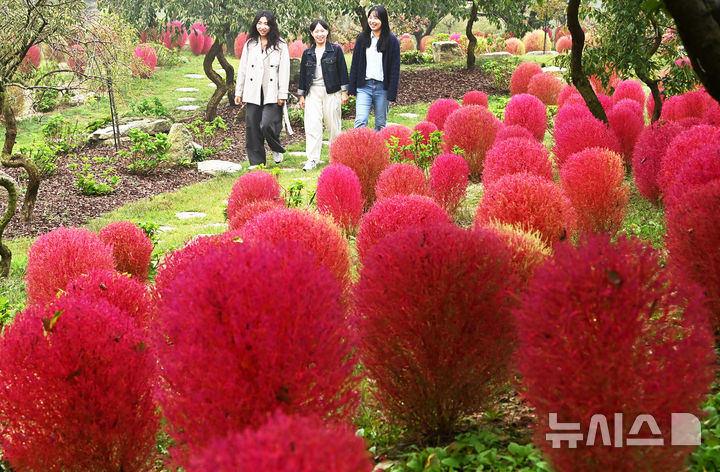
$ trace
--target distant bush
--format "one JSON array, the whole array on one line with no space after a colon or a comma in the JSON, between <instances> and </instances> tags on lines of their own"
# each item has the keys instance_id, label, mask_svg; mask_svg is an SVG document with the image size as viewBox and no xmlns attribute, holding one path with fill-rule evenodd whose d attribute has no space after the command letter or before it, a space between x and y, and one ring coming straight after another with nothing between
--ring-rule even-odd
<instances>
[{"instance_id":1,"label":"distant bush","mask_svg":"<svg viewBox=\"0 0 720 472\"><path fill-rule=\"evenodd\" d=\"M520 39L516 38L509 38L505 40L505 51L510 53L514 55L524 55L526 52L524 43Z\"/></svg>"},{"instance_id":2,"label":"distant bush","mask_svg":"<svg viewBox=\"0 0 720 472\"><path fill-rule=\"evenodd\" d=\"M318 178L316 195L318 211L333 218L337 225L342 228L345 234L352 235L356 233L362 215L364 203L362 199L360 182L354 171L349 167L342 164L333 164L323 169Z\"/></svg>"},{"instance_id":3,"label":"distant bush","mask_svg":"<svg viewBox=\"0 0 720 472\"><path fill-rule=\"evenodd\" d=\"M496 141L487 153L482 179L485 189L503 176L511 174L525 172L543 177L552 182L554 178L552 166L548 150L539 142L531 137L529 138L510 138L500 141Z\"/></svg>"},{"instance_id":4,"label":"distant bush","mask_svg":"<svg viewBox=\"0 0 720 472\"><path fill-rule=\"evenodd\" d=\"M523 38L523 43L524 43L526 52L539 51L543 51L543 46L545 47L544 51L548 51L551 49L552 43L550 38L544 31L540 30L535 30L525 34Z\"/></svg>"},{"instance_id":5,"label":"distant bush","mask_svg":"<svg viewBox=\"0 0 720 472\"><path fill-rule=\"evenodd\" d=\"M140 227L130 221L118 221L110 224L101 229L98 234L101 240L112 248L115 268L118 272L129 274L141 282L147 281L153 247L153 243Z\"/></svg>"},{"instance_id":6,"label":"distant bush","mask_svg":"<svg viewBox=\"0 0 720 472\"><path fill-rule=\"evenodd\" d=\"M661 165L662 158L669 144L682 130L682 126L674 122L658 121L645 128L640 134L636 143L633 154L632 164L635 183L640 193L646 198L655 204L659 204L660 191L657 180Z\"/></svg>"},{"instance_id":7,"label":"distant bush","mask_svg":"<svg viewBox=\"0 0 720 472\"><path fill-rule=\"evenodd\" d=\"M631 164L633 151L638 138L644 127L645 121L642 106L641 104L631 99L622 99L616 103L607 115L610 128L617 137L620 143L624 162L629 168Z\"/></svg>"},{"instance_id":8,"label":"distant bush","mask_svg":"<svg viewBox=\"0 0 720 472\"><path fill-rule=\"evenodd\" d=\"M449 153L454 152L456 146L464 152L463 156L468 163L472 175L479 177L482 173L485 154L494 142L496 134L502 123L486 108L475 105L469 105L461 108L452 113L445 122L444 134L444 152Z\"/></svg>"},{"instance_id":9,"label":"distant bush","mask_svg":"<svg viewBox=\"0 0 720 472\"><path fill-rule=\"evenodd\" d=\"M542 68L536 62L524 62L519 64L512 74L510 82L510 91L511 95L514 95L523 93L527 93L527 88L532 77L534 75L542 72Z\"/></svg>"},{"instance_id":10,"label":"distant bush","mask_svg":"<svg viewBox=\"0 0 720 472\"><path fill-rule=\"evenodd\" d=\"M432 198L451 216L455 215L465 197L469 180L470 169L466 161L460 156L453 154L443 154L437 157L430 168L429 186Z\"/></svg>"},{"instance_id":11,"label":"distant bush","mask_svg":"<svg viewBox=\"0 0 720 472\"><path fill-rule=\"evenodd\" d=\"M558 38L556 42L556 51L559 53L569 52L572 48L572 38L569 36L563 36Z\"/></svg>"},{"instance_id":12,"label":"distant bush","mask_svg":"<svg viewBox=\"0 0 720 472\"><path fill-rule=\"evenodd\" d=\"M564 84L561 80L552 74L543 72L532 76L528 85L527 92L529 94L537 97L547 106L558 104L558 96Z\"/></svg>"},{"instance_id":13,"label":"distant bush","mask_svg":"<svg viewBox=\"0 0 720 472\"><path fill-rule=\"evenodd\" d=\"M133 72L140 77L147 78L153 74L157 64L157 55L154 47L147 44L138 46L134 50L134 55L137 60L137 64L134 65Z\"/></svg>"},{"instance_id":14,"label":"distant bush","mask_svg":"<svg viewBox=\"0 0 720 472\"><path fill-rule=\"evenodd\" d=\"M381 173L377 181L376 188L376 194L378 200L391 197L397 195L428 195L427 179L422 170L415 165L410 163L393 163Z\"/></svg>"},{"instance_id":15,"label":"distant bush","mask_svg":"<svg viewBox=\"0 0 720 472\"><path fill-rule=\"evenodd\" d=\"M234 54L237 59L241 58L242 52L243 50L249 34L241 32L237 36L234 42Z\"/></svg>"},{"instance_id":16,"label":"distant bush","mask_svg":"<svg viewBox=\"0 0 720 472\"><path fill-rule=\"evenodd\" d=\"M289 54L291 58L301 58L304 51L308 46L300 40L296 40L288 44L288 48Z\"/></svg>"}]
</instances>

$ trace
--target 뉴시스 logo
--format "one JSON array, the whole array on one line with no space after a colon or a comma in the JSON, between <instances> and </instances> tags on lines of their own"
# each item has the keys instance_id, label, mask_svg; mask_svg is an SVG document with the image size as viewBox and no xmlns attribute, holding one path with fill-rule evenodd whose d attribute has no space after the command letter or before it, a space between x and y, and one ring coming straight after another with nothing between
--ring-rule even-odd
<instances>
[{"instance_id":1,"label":"\ub274\uc2dc\uc2a4 logo","mask_svg":"<svg viewBox=\"0 0 720 472\"><path fill-rule=\"evenodd\" d=\"M591 417L584 445L589 446L599 445L619 447L628 446L665 446L665 439L654 417L648 414L641 414L634 419L627 438L623 438L623 413L614 413L613 418L613 433L612 438L606 415L596 414ZM671 413L671 423L670 446L696 446L701 444L701 424L697 417L689 413ZM582 442L584 437L580 423L559 423L557 417L557 413L549 413L549 425L551 430L564 432L554 432L546 434L546 440L551 441L553 448L561 448L565 441L569 448L577 448L578 443ZM638 436L644 429L649 430L653 437L628 437L631 436Z\"/></svg>"}]
</instances>

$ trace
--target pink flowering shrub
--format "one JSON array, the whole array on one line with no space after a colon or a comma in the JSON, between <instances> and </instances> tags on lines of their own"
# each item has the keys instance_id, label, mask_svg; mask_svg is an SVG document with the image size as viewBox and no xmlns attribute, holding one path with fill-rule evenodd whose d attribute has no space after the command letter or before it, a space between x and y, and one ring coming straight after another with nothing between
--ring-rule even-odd
<instances>
[{"instance_id":1,"label":"pink flowering shrub","mask_svg":"<svg viewBox=\"0 0 720 472\"><path fill-rule=\"evenodd\" d=\"M439 129L435 123L430 121L421 121L413 127L413 131L419 131L423 136L423 140L422 142L426 144L429 143L431 134Z\"/></svg>"},{"instance_id":2,"label":"pink flowering shrub","mask_svg":"<svg viewBox=\"0 0 720 472\"><path fill-rule=\"evenodd\" d=\"M487 151L493 144L497 132L502 123L486 108L475 105L470 105L459 109L452 113L445 122L444 134L444 152L451 153L457 145L464 153L464 157L468 163L471 174L479 177L482 173L484 157Z\"/></svg>"},{"instance_id":3,"label":"pink flowering shrub","mask_svg":"<svg viewBox=\"0 0 720 472\"><path fill-rule=\"evenodd\" d=\"M258 429L247 429L241 432L230 433L227 437L215 439L192 459L186 470L190 472L236 472L244 470L251 464L253 470L273 472L316 472L321 471L344 472L371 472L374 465L366 449L363 439L357 436L347 425L325 425L321 419L316 416L289 416L282 413L277 413Z\"/></svg>"},{"instance_id":4,"label":"pink flowering shrub","mask_svg":"<svg viewBox=\"0 0 720 472\"><path fill-rule=\"evenodd\" d=\"M677 177L693 156L701 152L705 154L712 149L720 149L720 128L708 125L698 125L682 131L673 138L668 145L660 161L660 167L657 178L657 183L661 194L666 194L676 183Z\"/></svg>"},{"instance_id":5,"label":"pink flowering shrub","mask_svg":"<svg viewBox=\"0 0 720 472\"><path fill-rule=\"evenodd\" d=\"M717 138L703 145L689 155L687 159L683 164L673 182L669 187L663 190L663 197L666 208L668 208L676 203L682 195L691 188L705 184L715 180L720 179L720 145Z\"/></svg>"},{"instance_id":6,"label":"pink flowering shrub","mask_svg":"<svg viewBox=\"0 0 720 472\"><path fill-rule=\"evenodd\" d=\"M85 229L60 227L37 238L28 251L28 262L25 278L29 304L44 304L54 299L58 292L65 289L69 281L94 269L105 269L110 270L114 268L112 248L104 243L98 236Z\"/></svg>"},{"instance_id":7,"label":"pink flowering shrub","mask_svg":"<svg viewBox=\"0 0 720 472\"><path fill-rule=\"evenodd\" d=\"M481 91L473 90L465 93L463 97L462 104L463 106L472 105L479 105L488 108L488 99L487 94Z\"/></svg>"},{"instance_id":8,"label":"pink flowering shrub","mask_svg":"<svg viewBox=\"0 0 720 472\"><path fill-rule=\"evenodd\" d=\"M495 144L501 141L512 138L524 138L535 139L532 133L526 128L522 126L518 125L503 125L497 132L495 140Z\"/></svg>"},{"instance_id":9,"label":"pink flowering shrub","mask_svg":"<svg viewBox=\"0 0 720 472\"><path fill-rule=\"evenodd\" d=\"M240 58L242 54L243 49L248 37L248 33L240 32L237 36L234 42L234 53L236 58Z\"/></svg>"},{"instance_id":10,"label":"pink flowering shrub","mask_svg":"<svg viewBox=\"0 0 720 472\"><path fill-rule=\"evenodd\" d=\"M304 51L307 47L301 40L296 40L288 44L288 48L289 54L291 58L301 58Z\"/></svg>"},{"instance_id":11,"label":"pink flowering shrub","mask_svg":"<svg viewBox=\"0 0 720 472\"><path fill-rule=\"evenodd\" d=\"M562 81L551 73L540 73L532 76L528 85L527 93L540 99L546 106L558 104L558 99L560 92L564 85Z\"/></svg>"},{"instance_id":12,"label":"pink flowering shrub","mask_svg":"<svg viewBox=\"0 0 720 472\"><path fill-rule=\"evenodd\" d=\"M563 36L558 38L556 42L556 51L562 54L562 53L571 51L572 47L572 36Z\"/></svg>"},{"instance_id":13,"label":"pink flowering shrub","mask_svg":"<svg viewBox=\"0 0 720 472\"><path fill-rule=\"evenodd\" d=\"M192 25L189 35L189 43L192 53L196 56L207 53L212 43L212 39L209 35L205 35L207 28L203 23L199 22Z\"/></svg>"},{"instance_id":14,"label":"pink flowering shrub","mask_svg":"<svg viewBox=\"0 0 720 472\"><path fill-rule=\"evenodd\" d=\"M515 225L524 231L536 231L546 245L551 245L566 238L574 232L576 217L570 202L559 186L543 177L525 173L505 175L486 188L475 215L475 228L497 222Z\"/></svg>"},{"instance_id":15,"label":"pink flowering shrub","mask_svg":"<svg viewBox=\"0 0 720 472\"><path fill-rule=\"evenodd\" d=\"M448 434L461 416L482 409L506 381L513 344L512 320L508 312L510 291L515 288L511 273L509 252L502 240L491 230L464 230L452 225L443 224L409 228L384 238L367 255L354 292L356 309L360 316L361 359L377 389L376 397L390 418L417 433L436 438Z\"/></svg>"},{"instance_id":16,"label":"pink flowering shrub","mask_svg":"<svg viewBox=\"0 0 720 472\"><path fill-rule=\"evenodd\" d=\"M223 241L212 237L198 237L190 241L183 247L165 255L162 263L158 268L152 293L153 297L157 298L171 286L176 278L181 273L195 260L216 251Z\"/></svg>"},{"instance_id":17,"label":"pink flowering shrub","mask_svg":"<svg viewBox=\"0 0 720 472\"><path fill-rule=\"evenodd\" d=\"M159 38L166 48L171 50L175 49L180 50L184 46L188 39L189 34L181 22L176 20L168 23L166 29Z\"/></svg>"},{"instance_id":18,"label":"pink flowering shrub","mask_svg":"<svg viewBox=\"0 0 720 472\"><path fill-rule=\"evenodd\" d=\"M456 100L448 98L442 98L444 99L439 99L432 103L428 109L425 120L434 123L439 130L443 130L446 119L455 111L461 107Z\"/></svg>"},{"instance_id":19,"label":"pink flowering shrub","mask_svg":"<svg viewBox=\"0 0 720 472\"><path fill-rule=\"evenodd\" d=\"M412 194L421 195L428 195L427 182L426 176L420 168L413 164L407 163L393 163L381 173L377 181L376 188L376 194L378 200L391 197L397 195L408 195Z\"/></svg>"},{"instance_id":20,"label":"pink flowering shrub","mask_svg":"<svg viewBox=\"0 0 720 472\"><path fill-rule=\"evenodd\" d=\"M552 44L550 39L547 35L543 30L535 30L525 34L523 38L523 43L524 43L526 52L538 51L542 51L544 45L546 51L551 49Z\"/></svg>"},{"instance_id":21,"label":"pink flowering shrub","mask_svg":"<svg viewBox=\"0 0 720 472\"><path fill-rule=\"evenodd\" d=\"M720 126L720 103L714 101L710 101L707 105L702 119L704 124L707 124L715 126Z\"/></svg>"},{"instance_id":22,"label":"pink flowering shrub","mask_svg":"<svg viewBox=\"0 0 720 472\"><path fill-rule=\"evenodd\" d=\"M33 44L28 50L19 67L17 68L24 73L28 73L31 69L31 67L37 69L40 65L41 60L42 56L41 50L37 44Z\"/></svg>"},{"instance_id":23,"label":"pink flowering shrub","mask_svg":"<svg viewBox=\"0 0 720 472\"><path fill-rule=\"evenodd\" d=\"M155 364L142 332L128 315L104 300L89 296L73 295L57 299L50 306L32 305L5 328L4 336L0 340L0 384L0 444L4 459L17 471L61 471L66 470L143 472L151 469L155 458L155 442L158 425L152 394Z\"/></svg>"},{"instance_id":24,"label":"pink flowering shrub","mask_svg":"<svg viewBox=\"0 0 720 472\"><path fill-rule=\"evenodd\" d=\"M228 218L228 223L229 231L240 229L247 223L253 219L258 215L274 209L284 208L285 204L283 200L256 200L244 205L234 212L232 216Z\"/></svg>"},{"instance_id":25,"label":"pink flowering shrub","mask_svg":"<svg viewBox=\"0 0 720 472\"><path fill-rule=\"evenodd\" d=\"M554 127L556 128L561 127L572 121L583 118L591 119L595 117L583 101L578 103L569 103L559 109L555 119Z\"/></svg>"},{"instance_id":26,"label":"pink flowering shrub","mask_svg":"<svg viewBox=\"0 0 720 472\"><path fill-rule=\"evenodd\" d=\"M342 164L333 164L324 168L318 178L316 197L318 211L322 214L329 216L341 227L346 234L351 235L356 233L363 211L363 204L360 181L354 171L349 167Z\"/></svg>"},{"instance_id":27,"label":"pink flowering shrub","mask_svg":"<svg viewBox=\"0 0 720 472\"><path fill-rule=\"evenodd\" d=\"M434 224L448 224L452 222L444 209L428 197L417 195L398 195L393 197L379 200L362 218L356 241L356 245L359 257L361 261L370 250L374 244L388 234L413 226L426 226Z\"/></svg>"},{"instance_id":28,"label":"pink flowering shrub","mask_svg":"<svg viewBox=\"0 0 720 472\"><path fill-rule=\"evenodd\" d=\"M397 138L397 144L400 146L407 146L413 143L411 136L413 130L403 125L390 125L392 126L387 126L378 132L388 147L393 143L392 138ZM411 151L406 151L402 153L403 159L408 160L414 160L414 156Z\"/></svg>"},{"instance_id":29,"label":"pink flowering shrub","mask_svg":"<svg viewBox=\"0 0 720 472\"><path fill-rule=\"evenodd\" d=\"M539 142L532 138L511 138L497 142L491 147L486 156L482 180L484 187L489 186L505 175L525 172L543 177L552 182L554 178L549 154L546 148Z\"/></svg>"},{"instance_id":30,"label":"pink flowering shrub","mask_svg":"<svg viewBox=\"0 0 720 472\"><path fill-rule=\"evenodd\" d=\"M460 156L453 154L441 154L434 161L430 169L429 185L432 198L442 207L444 208L448 215L455 215L465 197L469 180L470 169L466 161Z\"/></svg>"},{"instance_id":31,"label":"pink flowering shrub","mask_svg":"<svg viewBox=\"0 0 720 472\"><path fill-rule=\"evenodd\" d=\"M644 104L646 99L644 90L641 83L635 80L630 79L624 80L618 83L612 95L612 100L615 105L624 99L631 99L637 102L642 107Z\"/></svg>"},{"instance_id":32,"label":"pink flowering shrub","mask_svg":"<svg viewBox=\"0 0 720 472\"><path fill-rule=\"evenodd\" d=\"M588 148L569 157L560 170L560 180L563 191L570 201L576 213L578 229L582 232L591 233L605 232L613 234L621 229L624 215L628 202L628 188L623 184L624 174L623 160L621 156L611 151L601 148Z\"/></svg>"},{"instance_id":33,"label":"pink flowering shrub","mask_svg":"<svg viewBox=\"0 0 720 472\"><path fill-rule=\"evenodd\" d=\"M208 447L214 439L248 427L257 428L277 409L288 414L316 414L322 417L346 418L353 414L357 398L354 392L355 340L348 326L341 300L341 288L328 270L318 264L317 257L292 241L274 245L262 241L253 244L233 242L222 244L190 261L161 292L159 298L156 349L166 386L158 390L157 395L175 445L171 453L175 465L186 466L189 458Z\"/></svg>"},{"instance_id":34,"label":"pink flowering shrub","mask_svg":"<svg viewBox=\"0 0 720 472\"><path fill-rule=\"evenodd\" d=\"M516 38L509 38L505 40L505 46L504 51L510 53L514 55L524 55L526 51L524 43L520 39Z\"/></svg>"},{"instance_id":35,"label":"pink flowering shrub","mask_svg":"<svg viewBox=\"0 0 720 472\"><path fill-rule=\"evenodd\" d=\"M623 99L615 103L611 110L607 112L608 121L611 130L619 140L621 146L623 159L626 165L630 166L635 145L640 134L644 128L645 124L645 120L642 107L642 104L632 99Z\"/></svg>"},{"instance_id":36,"label":"pink flowering shrub","mask_svg":"<svg viewBox=\"0 0 720 472\"><path fill-rule=\"evenodd\" d=\"M533 95L522 93L523 94L514 95L508 103L505 109L504 121L505 125L517 125L522 126L529 130L538 141L542 141L547 127L547 113L546 108L542 101Z\"/></svg>"},{"instance_id":37,"label":"pink flowering shrub","mask_svg":"<svg viewBox=\"0 0 720 472\"><path fill-rule=\"evenodd\" d=\"M536 62L524 62L520 64L511 75L510 90L511 95L527 93L527 88L531 79L535 74L542 73L542 68Z\"/></svg>"},{"instance_id":38,"label":"pink flowering shrub","mask_svg":"<svg viewBox=\"0 0 720 472\"><path fill-rule=\"evenodd\" d=\"M632 164L635 183L639 192L653 203L658 204L660 192L657 180L661 165L662 158L669 144L682 130L682 126L674 122L658 121L645 128L638 137L633 154Z\"/></svg>"},{"instance_id":39,"label":"pink flowering shrub","mask_svg":"<svg viewBox=\"0 0 720 472\"><path fill-rule=\"evenodd\" d=\"M496 223L481 227L492 229L501 239L509 250L511 258L511 267L519 288L524 287L532 277L536 268L540 266L551 257L552 253L550 249L543 241L537 232L533 231L525 231L514 225L496 222Z\"/></svg>"},{"instance_id":40,"label":"pink flowering shrub","mask_svg":"<svg viewBox=\"0 0 720 472\"><path fill-rule=\"evenodd\" d=\"M134 48L134 53L137 63L133 65L133 73L146 79L152 75L157 65L157 56L155 48L147 43Z\"/></svg>"},{"instance_id":41,"label":"pink flowering shrub","mask_svg":"<svg viewBox=\"0 0 720 472\"><path fill-rule=\"evenodd\" d=\"M147 281L153 247L152 240L135 224L128 221L113 222L105 227L98 233L99 238L112 249L115 268L118 272L127 273L141 282Z\"/></svg>"},{"instance_id":42,"label":"pink flowering shrub","mask_svg":"<svg viewBox=\"0 0 720 472\"><path fill-rule=\"evenodd\" d=\"M622 237L612 244L608 234L589 237L576 248L570 243L555 246L555 258L536 270L515 313L519 339L516 360L522 379L522 394L536 412L535 442L557 472L581 471L681 470L691 449L671 445L671 412L684 412L701 415L700 406L713 379L713 337L708 325L707 313L697 292L678 284L660 264L656 253L644 241ZM663 437L663 446L620 446L613 436L600 434L604 429L595 429L594 445L586 445L590 434L575 447L553 448L545 433L552 433L550 417L554 412L558 423L579 422L579 432L593 431L593 415L604 415L612 432L615 412L624 415L619 438L651 437L645 425L638 435L629 433L640 414L652 415Z\"/></svg>"},{"instance_id":43,"label":"pink flowering shrub","mask_svg":"<svg viewBox=\"0 0 720 472\"><path fill-rule=\"evenodd\" d=\"M350 167L355 173L360 181L363 200L366 206L370 206L375 200L375 187L377 179L382 171L390 165L389 152L388 148L380 135L370 128L356 128L343 131L331 144L329 152L331 164L339 163Z\"/></svg>"},{"instance_id":44,"label":"pink flowering shrub","mask_svg":"<svg viewBox=\"0 0 720 472\"><path fill-rule=\"evenodd\" d=\"M566 84L562 88L558 97L558 109L563 108L566 104L573 103L579 103L584 104L584 100L579 92L572 85Z\"/></svg>"},{"instance_id":45,"label":"pink flowering shrub","mask_svg":"<svg viewBox=\"0 0 720 472\"><path fill-rule=\"evenodd\" d=\"M243 207L255 201L264 200L281 201L281 190L277 179L271 174L262 170L254 170L240 176L233 185L228 201L227 208L227 215L229 220L232 220Z\"/></svg>"},{"instance_id":46,"label":"pink flowering shrub","mask_svg":"<svg viewBox=\"0 0 720 472\"><path fill-rule=\"evenodd\" d=\"M561 167L570 155L588 148L595 147L605 148L617 153L623 153L619 140L608 126L601 121L593 117L586 117L563 123L562 125L556 125L554 132L555 143L553 150L556 162Z\"/></svg>"}]
</instances>

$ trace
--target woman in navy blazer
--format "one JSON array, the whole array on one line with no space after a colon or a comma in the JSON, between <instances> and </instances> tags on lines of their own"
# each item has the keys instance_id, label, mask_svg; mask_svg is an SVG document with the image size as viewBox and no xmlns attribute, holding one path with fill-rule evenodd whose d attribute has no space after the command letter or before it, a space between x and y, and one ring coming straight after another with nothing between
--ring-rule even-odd
<instances>
[{"instance_id":1,"label":"woman in navy blazer","mask_svg":"<svg viewBox=\"0 0 720 472\"><path fill-rule=\"evenodd\" d=\"M368 13L368 20L364 27L364 31L357 37L353 52L349 82L349 96L357 96L355 127L367 127L371 106L375 108L375 130L381 130L386 124L390 101L396 101L399 83L400 69L400 48L398 39L390 31L387 10L382 6L378 5L371 8Z\"/></svg>"}]
</instances>

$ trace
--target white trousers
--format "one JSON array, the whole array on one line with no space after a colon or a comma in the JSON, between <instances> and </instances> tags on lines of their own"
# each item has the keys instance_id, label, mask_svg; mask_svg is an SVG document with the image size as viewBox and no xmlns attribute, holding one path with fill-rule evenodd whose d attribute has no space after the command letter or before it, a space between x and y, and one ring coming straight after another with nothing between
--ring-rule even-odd
<instances>
[{"instance_id":1,"label":"white trousers","mask_svg":"<svg viewBox=\"0 0 720 472\"><path fill-rule=\"evenodd\" d=\"M307 159L315 162L319 162L321 152L323 133L323 123L327 130L329 141L332 142L340 132L342 127L341 116L341 91L327 95L324 85L312 85L305 97L304 123L306 138L306 149Z\"/></svg>"}]
</instances>

